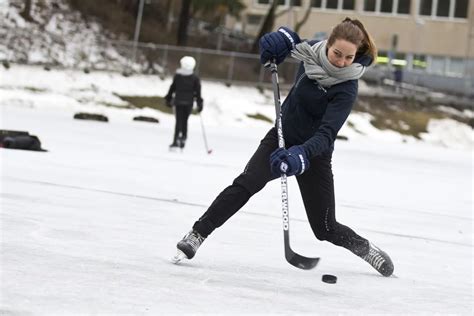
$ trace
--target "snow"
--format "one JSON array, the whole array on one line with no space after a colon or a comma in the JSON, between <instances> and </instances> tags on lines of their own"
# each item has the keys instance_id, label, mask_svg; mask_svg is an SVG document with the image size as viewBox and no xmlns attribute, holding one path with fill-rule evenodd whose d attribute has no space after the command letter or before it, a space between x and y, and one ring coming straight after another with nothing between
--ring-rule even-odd
<instances>
[{"instance_id":1,"label":"snow","mask_svg":"<svg viewBox=\"0 0 474 316\"><path fill-rule=\"evenodd\" d=\"M206 240L195 258L180 265L170 264L176 244L222 189L240 173L271 124L247 118L246 114L260 113L274 118L272 93L246 87L227 87L220 83L203 82L204 110L202 114L212 155L206 154L198 116L190 117L188 145L183 153L168 152L174 121L172 116L149 109L128 109L118 95L164 95L172 79L143 76L125 77L112 73L61 71L14 65L10 70L0 69L0 129L26 130L40 138L47 152L0 149L1 179L1 209L0 314L69 315L88 314L133 315L282 314L286 315L319 314L473 315L473 236L472 139L456 141L458 133L464 133L464 127L448 125L428 129L432 141L407 140L393 132L375 130L363 114L354 113L350 118L355 128L345 125L343 134L349 135L349 142L337 141L333 164L336 190L337 218L389 253L395 263L395 277L383 278L365 262L344 249L316 240L309 228L295 179L290 177L289 198L292 249L304 255L322 257L319 266L309 271L296 269L284 260L279 182L271 182L240 211ZM74 120L72 115L79 111L93 111L109 116L110 123ZM131 121L134 115L149 115L161 119L159 124ZM454 137L448 143L465 144L446 148L439 142L441 130L453 130L443 137ZM321 282L322 273L339 277L336 285Z\"/></svg>"},{"instance_id":2,"label":"snow","mask_svg":"<svg viewBox=\"0 0 474 316\"><path fill-rule=\"evenodd\" d=\"M58 65L69 68L90 68L92 64L96 69L114 69L122 71L127 64L136 71L141 71L141 65L128 63L128 56L122 56L116 51L113 40L118 37L104 29L93 18L85 21L80 13L72 9L67 0L52 0L32 1L31 15L34 22L26 21L20 14L24 3L17 1L10 1L0 0L0 34L5 38L0 43L0 58L11 62L28 63L32 64L39 63Z\"/></svg>"}]
</instances>

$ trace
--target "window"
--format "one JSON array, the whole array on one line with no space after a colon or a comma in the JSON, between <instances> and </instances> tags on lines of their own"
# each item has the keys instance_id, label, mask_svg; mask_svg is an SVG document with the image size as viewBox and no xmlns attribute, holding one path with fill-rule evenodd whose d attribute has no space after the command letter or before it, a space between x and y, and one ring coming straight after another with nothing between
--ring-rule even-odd
<instances>
[{"instance_id":1,"label":"window","mask_svg":"<svg viewBox=\"0 0 474 316\"><path fill-rule=\"evenodd\" d=\"M413 57L412 65L413 69L424 70L426 70L427 64L426 59L426 55L415 54Z\"/></svg>"},{"instance_id":2,"label":"window","mask_svg":"<svg viewBox=\"0 0 474 316\"><path fill-rule=\"evenodd\" d=\"M373 12L375 12L376 6L376 0L365 0L364 3L364 11Z\"/></svg>"},{"instance_id":3,"label":"window","mask_svg":"<svg viewBox=\"0 0 474 316\"><path fill-rule=\"evenodd\" d=\"M446 1L446 0L444 1L438 1L436 13L436 16L441 17L449 17L449 13L450 1Z\"/></svg>"},{"instance_id":4,"label":"window","mask_svg":"<svg viewBox=\"0 0 474 316\"><path fill-rule=\"evenodd\" d=\"M310 0L311 2L311 6L315 8L321 8L322 6L322 0Z\"/></svg>"},{"instance_id":5,"label":"window","mask_svg":"<svg viewBox=\"0 0 474 316\"><path fill-rule=\"evenodd\" d=\"M338 7L338 0L326 0L326 8L329 9L337 9Z\"/></svg>"},{"instance_id":6,"label":"window","mask_svg":"<svg viewBox=\"0 0 474 316\"><path fill-rule=\"evenodd\" d=\"M386 65L387 65L389 60L388 56L388 52L381 50L379 50L377 56L377 64Z\"/></svg>"},{"instance_id":7,"label":"window","mask_svg":"<svg viewBox=\"0 0 474 316\"><path fill-rule=\"evenodd\" d=\"M468 4L468 0L457 0L455 4L454 15L454 17L461 18L467 18L467 12Z\"/></svg>"},{"instance_id":8,"label":"window","mask_svg":"<svg viewBox=\"0 0 474 316\"><path fill-rule=\"evenodd\" d=\"M422 15L426 15L431 16L432 8L432 0L420 0L420 5L419 14Z\"/></svg>"},{"instance_id":9,"label":"window","mask_svg":"<svg viewBox=\"0 0 474 316\"><path fill-rule=\"evenodd\" d=\"M355 8L355 1L353 0L343 0L343 4L342 9L345 10L354 10Z\"/></svg>"},{"instance_id":10,"label":"window","mask_svg":"<svg viewBox=\"0 0 474 316\"><path fill-rule=\"evenodd\" d=\"M448 64L447 70L447 74L457 76L462 76L464 73L465 64L464 66L464 60L460 58L450 58Z\"/></svg>"},{"instance_id":11,"label":"window","mask_svg":"<svg viewBox=\"0 0 474 316\"><path fill-rule=\"evenodd\" d=\"M393 57L391 61L392 65L404 67L407 65L406 56L406 54L405 53L401 53L397 52Z\"/></svg>"},{"instance_id":12,"label":"window","mask_svg":"<svg viewBox=\"0 0 474 316\"><path fill-rule=\"evenodd\" d=\"M290 5L290 1L292 1L292 5L295 6L301 6L301 0L276 0L278 1L278 5L284 5L288 6ZM270 0L258 0L257 3L261 5L268 5L272 3L272 1Z\"/></svg>"},{"instance_id":13,"label":"window","mask_svg":"<svg viewBox=\"0 0 474 316\"><path fill-rule=\"evenodd\" d=\"M420 15L436 17L449 18L467 18L467 12L468 4L469 0L420 0L419 13Z\"/></svg>"},{"instance_id":14,"label":"window","mask_svg":"<svg viewBox=\"0 0 474 316\"><path fill-rule=\"evenodd\" d=\"M387 13L391 13L393 8L393 0L382 0L381 3L380 12Z\"/></svg>"},{"instance_id":15,"label":"window","mask_svg":"<svg viewBox=\"0 0 474 316\"><path fill-rule=\"evenodd\" d=\"M398 14L410 14L410 0L398 0L398 4L397 11Z\"/></svg>"},{"instance_id":16,"label":"window","mask_svg":"<svg viewBox=\"0 0 474 316\"><path fill-rule=\"evenodd\" d=\"M262 18L262 15L252 14L248 14L247 17L247 23L251 25L259 25Z\"/></svg>"},{"instance_id":17,"label":"window","mask_svg":"<svg viewBox=\"0 0 474 316\"><path fill-rule=\"evenodd\" d=\"M446 60L444 57L438 57L432 56L429 64L429 68L431 73L443 75L445 74L445 70Z\"/></svg>"},{"instance_id":18,"label":"window","mask_svg":"<svg viewBox=\"0 0 474 316\"><path fill-rule=\"evenodd\" d=\"M355 10L355 0L310 0L311 1L311 5L314 9L315 8L334 10Z\"/></svg>"},{"instance_id":19,"label":"window","mask_svg":"<svg viewBox=\"0 0 474 316\"><path fill-rule=\"evenodd\" d=\"M363 10L367 12L371 12L389 14L410 14L411 0L364 0Z\"/></svg>"}]
</instances>

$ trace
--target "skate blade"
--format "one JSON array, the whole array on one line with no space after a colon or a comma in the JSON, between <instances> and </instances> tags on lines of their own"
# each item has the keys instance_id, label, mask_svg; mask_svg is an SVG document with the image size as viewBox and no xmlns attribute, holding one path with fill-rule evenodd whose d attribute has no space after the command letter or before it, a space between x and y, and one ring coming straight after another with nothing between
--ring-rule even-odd
<instances>
[{"instance_id":1,"label":"skate blade","mask_svg":"<svg viewBox=\"0 0 474 316\"><path fill-rule=\"evenodd\" d=\"M187 259L186 255L180 250L178 249L176 254L175 256L171 258L172 263L177 264L179 264L183 259Z\"/></svg>"}]
</instances>

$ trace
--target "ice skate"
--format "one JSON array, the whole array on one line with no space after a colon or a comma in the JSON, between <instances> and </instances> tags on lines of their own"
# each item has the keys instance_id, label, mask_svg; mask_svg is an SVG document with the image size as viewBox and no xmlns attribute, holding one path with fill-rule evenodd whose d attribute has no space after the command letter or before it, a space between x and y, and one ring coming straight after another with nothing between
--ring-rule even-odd
<instances>
[{"instance_id":1,"label":"ice skate","mask_svg":"<svg viewBox=\"0 0 474 316\"><path fill-rule=\"evenodd\" d=\"M180 147L178 143L179 142L174 141L173 143L169 145L169 150L172 152L176 152Z\"/></svg>"},{"instance_id":2,"label":"ice skate","mask_svg":"<svg viewBox=\"0 0 474 316\"><path fill-rule=\"evenodd\" d=\"M181 250L177 249L177 253L176 254L171 260L174 264L179 264L183 259L187 258L186 256Z\"/></svg>"},{"instance_id":3,"label":"ice skate","mask_svg":"<svg viewBox=\"0 0 474 316\"><path fill-rule=\"evenodd\" d=\"M186 258L187 259L192 259L195 255L198 249L205 239L205 238L200 235L197 231L192 230L186 234L181 241L178 242L177 247L177 254L173 257L172 261L177 264L182 260Z\"/></svg>"},{"instance_id":4,"label":"ice skate","mask_svg":"<svg viewBox=\"0 0 474 316\"><path fill-rule=\"evenodd\" d=\"M185 141L187 141L183 138L179 138L178 141L177 145L180 149L182 152L185 146Z\"/></svg>"},{"instance_id":5,"label":"ice skate","mask_svg":"<svg viewBox=\"0 0 474 316\"><path fill-rule=\"evenodd\" d=\"M369 243L369 250L367 254L360 257L362 258L372 266L381 274L386 277L389 277L394 272L394 267L393 263L387 253L386 253L371 243Z\"/></svg>"}]
</instances>

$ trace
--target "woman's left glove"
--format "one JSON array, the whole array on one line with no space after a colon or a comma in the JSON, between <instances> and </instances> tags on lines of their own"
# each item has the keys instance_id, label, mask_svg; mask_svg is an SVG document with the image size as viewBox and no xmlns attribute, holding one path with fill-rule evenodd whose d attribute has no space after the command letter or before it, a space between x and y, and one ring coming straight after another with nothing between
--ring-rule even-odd
<instances>
[{"instance_id":1,"label":"woman's left glove","mask_svg":"<svg viewBox=\"0 0 474 316\"><path fill-rule=\"evenodd\" d=\"M262 64L264 64L272 59L275 59L276 64L280 64L290 53L293 49L295 45L301 42L300 38L297 33L286 27L281 27L275 32L271 32L266 34L261 37L259 41L260 55L260 60Z\"/></svg>"},{"instance_id":2,"label":"woman's left glove","mask_svg":"<svg viewBox=\"0 0 474 316\"><path fill-rule=\"evenodd\" d=\"M270 162L272 174L276 176L279 176L283 173L289 176L296 175L300 175L308 169L310 165L308 158L302 146L293 146L288 149L280 148L276 149L270 156Z\"/></svg>"}]
</instances>

